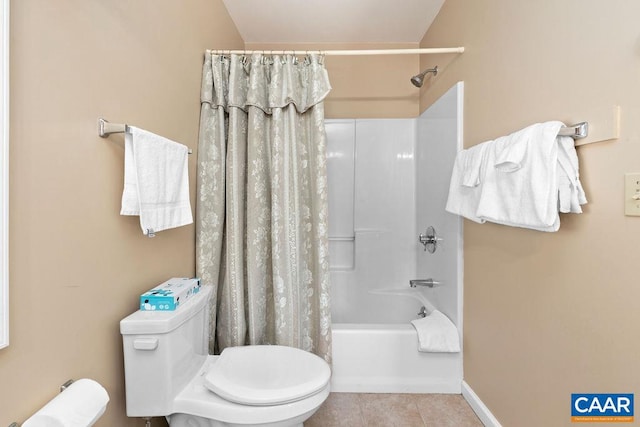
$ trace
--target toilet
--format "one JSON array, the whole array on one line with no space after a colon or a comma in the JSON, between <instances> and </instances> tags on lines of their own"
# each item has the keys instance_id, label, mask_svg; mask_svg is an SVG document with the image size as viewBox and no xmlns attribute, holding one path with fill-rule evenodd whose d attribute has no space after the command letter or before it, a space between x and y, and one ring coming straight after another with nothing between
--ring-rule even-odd
<instances>
[{"instance_id":1,"label":"toilet","mask_svg":"<svg viewBox=\"0 0 640 427\"><path fill-rule=\"evenodd\" d=\"M316 411L329 395L331 371L328 364L318 356L296 348L273 345L244 346L227 348L218 356L208 355L209 319L208 301L211 294L211 286L203 286L200 291L174 311L137 311L120 321L120 330L122 335L125 367L126 412L129 417L148 417L165 416L171 427L213 427L244 426L267 427L299 427Z\"/></svg>"}]
</instances>

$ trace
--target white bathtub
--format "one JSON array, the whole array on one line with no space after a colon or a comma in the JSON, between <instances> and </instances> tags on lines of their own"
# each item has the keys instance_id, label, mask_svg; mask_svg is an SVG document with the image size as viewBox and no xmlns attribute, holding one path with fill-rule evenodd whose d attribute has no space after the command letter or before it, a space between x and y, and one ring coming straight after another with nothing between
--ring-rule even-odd
<instances>
[{"instance_id":1,"label":"white bathtub","mask_svg":"<svg viewBox=\"0 0 640 427\"><path fill-rule=\"evenodd\" d=\"M331 386L333 392L390 393L461 393L462 371L462 353L422 353L417 351L417 333L411 324L332 324L333 352L333 360Z\"/></svg>"}]
</instances>

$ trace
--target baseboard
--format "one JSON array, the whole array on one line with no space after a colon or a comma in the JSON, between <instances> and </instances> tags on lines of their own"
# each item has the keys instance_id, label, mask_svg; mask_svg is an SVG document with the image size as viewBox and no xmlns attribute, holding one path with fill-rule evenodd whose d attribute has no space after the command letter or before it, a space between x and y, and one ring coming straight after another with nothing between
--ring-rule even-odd
<instances>
[{"instance_id":1,"label":"baseboard","mask_svg":"<svg viewBox=\"0 0 640 427\"><path fill-rule=\"evenodd\" d=\"M499 422L466 382L462 380L462 394L465 399L469 404L484 425L486 427L502 427Z\"/></svg>"},{"instance_id":2,"label":"baseboard","mask_svg":"<svg viewBox=\"0 0 640 427\"><path fill-rule=\"evenodd\" d=\"M333 377L331 381L331 392L358 393L407 393L430 394L461 394L461 380L439 381L429 380L424 378L410 379L405 377L391 378L385 378L344 377L338 378Z\"/></svg>"}]
</instances>

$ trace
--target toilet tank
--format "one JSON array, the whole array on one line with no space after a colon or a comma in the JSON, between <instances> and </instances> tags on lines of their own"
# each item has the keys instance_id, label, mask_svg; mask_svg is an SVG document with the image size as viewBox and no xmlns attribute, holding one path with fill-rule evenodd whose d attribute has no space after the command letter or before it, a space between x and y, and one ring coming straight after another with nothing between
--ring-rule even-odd
<instances>
[{"instance_id":1,"label":"toilet tank","mask_svg":"<svg viewBox=\"0 0 640 427\"><path fill-rule=\"evenodd\" d=\"M208 353L209 323L209 300L211 293L211 286L203 286L198 293L181 305L174 311L137 311L119 322L123 341L126 395L126 412L129 417L145 417L170 415L173 411L173 402L176 396L193 377L205 361Z\"/></svg>"}]
</instances>

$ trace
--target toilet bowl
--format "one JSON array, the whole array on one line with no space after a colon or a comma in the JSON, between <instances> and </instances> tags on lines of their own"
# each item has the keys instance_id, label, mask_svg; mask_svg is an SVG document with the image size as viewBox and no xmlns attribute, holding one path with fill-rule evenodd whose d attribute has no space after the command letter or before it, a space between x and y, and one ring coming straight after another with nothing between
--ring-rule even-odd
<instances>
[{"instance_id":1,"label":"toilet bowl","mask_svg":"<svg viewBox=\"0 0 640 427\"><path fill-rule=\"evenodd\" d=\"M299 426L314 413L329 395L330 370L328 364L316 355L292 347L263 345L226 348L219 356L208 355L208 303L211 287L202 287L199 293L173 312L135 312L120 322L125 360L126 404L128 417L165 416L171 427L211 427L234 426L287 427Z\"/></svg>"},{"instance_id":2,"label":"toilet bowl","mask_svg":"<svg viewBox=\"0 0 640 427\"><path fill-rule=\"evenodd\" d=\"M244 426L277 427L299 426L315 412L328 396L330 390L328 381L318 390L312 393L306 392L304 397L289 399L285 402L268 404L254 404L235 402L212 391L207 381L218 362L214 355L205 364L202 369L176 398L174 406L176 413L169 417L169 426L174 427L199 427ZM262 400L261 394L271 395L270 391L278 389L276 380L263 389L249 386L250 382L237 387L237 390L246 389L249 400Z\"/></svg>"}]
</instances>

